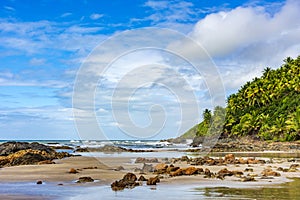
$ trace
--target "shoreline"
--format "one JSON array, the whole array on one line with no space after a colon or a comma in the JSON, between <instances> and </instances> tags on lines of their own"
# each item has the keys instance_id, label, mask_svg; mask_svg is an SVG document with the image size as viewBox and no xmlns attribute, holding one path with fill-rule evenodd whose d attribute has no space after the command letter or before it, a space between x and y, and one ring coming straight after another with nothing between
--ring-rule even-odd
<instances>
[{"instance_id":1,"label":"shoreline","mask_svg":"<svg viewBox=\"0 0 300 200\"><path fill-rule=\"evenodd\" d=\"M101 157L97 158L85 156L80 156L76 157L71 157L58 160L54 160L56 164L32 165L25 165L6 167L0 168L0 183L23 182L31 182L41 180L45 182L57 183L62 182L77 185L81 185L74 182L81 176L90 176L99 181L93 183L89 185L109 184L114 180L122 178L122 176L128 172L132 172L138 175L140 173L134 171L135 168L141 168L144 163L137 163L131 162L137 158L135 157L116 157L112 158L106 157ZM287 168L295 162L288 162L288 158L279 158L273 157L273 163L259 164L239 164L215 165L210 166L208 165L198 165L194 167L208 168L215 173L223 168L227 168L233 170L243 170L249 167L254 169L253 173L257 173L259 175L264 168L270 167L275 170L279 167ZM232 178L227 176L225 180L211 179L205 179L200 175L192 175L190 176L168 177L164 177L161 183L172 183L177 180L187 182L190 180L199 181L204 180L217 181L228 181ZM272 179L275 183L284 178L300 178L300 170L297 169L295 172L280 172L282 176ZM192 166L185 162L180 162L173 165L183 168ZM76 169L79 173L73 174L68 172L72 168ZM243 156L239 156L239 152L232 153L237 157L246 158ZM269 161L270 157L255 157L258 158L262 158L267 161ZM125 170L116 170L120 166L124 166ZM145 176L154 176L154 173L146 173ZM154 166L160 162L156 163L150 163ZM210 156L213 158L218 158L218 156ZM263 181L257 181L256 183L265 182ZM258 155L261 152L257 152ZM299 161L300 159L295 159Z\"/></svg>"},{"instance_id":2,"label":"shoreline","mask_svg":"<svg viewBox=\"0 0 300 200\"><path fill-rule=\"evenodd\" d=\"M135 163L136 157L153 158L159 154L163 155L164 151L160 150L159 152L138 153L113 153L100 157L94 158L91 153L90 156L77 156L54 160L55 164L31 165L23 165L6 167L0 168L0 185L30 185L34 188L47 190L50 188L54 190L54 195L45 196L35 193L29 195L31 199L57 199L55 196L57 191L61 196L65 196L59 192L67 190L66 195L74 195L71 192L76 186L76 190L81 191L81 196L85 190L93 190L97 188L105 191L107 196L115 194L110 187L111 183L122 178L127 173L134 173L138 178L141 174L147 178L158 176L152 172L140 173L137 168L141 169L144 163ZM229 153L234 154L236 159L243 158L250 158L263 159L266 163L252 164L233 164L235 163L216 165L218 164L210 165L206 164L196 165L181 160L177 156L177 161L172 162L172 158L167 159L163 157L157 157L158 162L145 162L154 167L160 163L172 164L177 167L184 168L192 167L208 169L215 174L225 168L232 171L241 171L245 174L256 174L255 179L257 181L242 182L239 176L226 176L224 180L216 178L206 178L202 175L187 175L171 177L167 174L161 174L160 182L155 186L147 185L144 181L142 186L138 186L135 188L123 190L126 194L131 192L139 195L142 190L150 191L158 189L161 190L169 190L173 188L181 190L185 189L189 190L197 188L203 189L208 188L219 188L248 189L270 187L280 187L281 184L292 182L296 178L300 178L300 166L292 172L277 171L280 167L284 169L289 169L292 164L300 164L300 159L298 156L291 158L294 152L274 151L262 151L252 152L212 152L207 155L216 160ZM11 199L28 199L28 193L24 192L19 194L3 192L0 192L0 198ZM275 177L262 178L261 172L267 168L280 173L280 176ZM96 181L89 183L75 183L81 177L91 177ZM186 155L191 158L202 156L200 152L185 152ZM71 168L73 168L79 173L69 173ZM253 172L245 172L245 168L252 168ZM174 154L182 155L183 152L176 150ZM35 184L40 180L44 183L40 185ZM124 169L118 169L121 165Z\"/></svg>"}]
</instances>

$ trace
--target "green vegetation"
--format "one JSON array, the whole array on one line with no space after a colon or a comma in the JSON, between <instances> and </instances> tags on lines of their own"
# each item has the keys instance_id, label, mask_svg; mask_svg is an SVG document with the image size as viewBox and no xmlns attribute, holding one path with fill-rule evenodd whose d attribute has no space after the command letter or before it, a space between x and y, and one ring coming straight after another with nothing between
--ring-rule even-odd
<instances>
[{"instance_id":1,"label":"green vegetation","mask_svg":"<svg viewBox=\"0 0 300 200\"><path fill-rule=\"evenodd\" d=\"M242 86L238 92L229 96L227 102L225 122L222 127L221 127L221 123L224 116L224 113L220 107L215 108L214 114L212 117L208 109L203 112L203 121L189 131L195 131L197 136L204 136L214 133L221 128L221 132L225 136L251 136L265 140L284 141L292 141L300 139L300 57L300 56L296 59L287 58L281 68L274 70L266 67L261 78L256 78Z\"/></svg>"}]
</instances>

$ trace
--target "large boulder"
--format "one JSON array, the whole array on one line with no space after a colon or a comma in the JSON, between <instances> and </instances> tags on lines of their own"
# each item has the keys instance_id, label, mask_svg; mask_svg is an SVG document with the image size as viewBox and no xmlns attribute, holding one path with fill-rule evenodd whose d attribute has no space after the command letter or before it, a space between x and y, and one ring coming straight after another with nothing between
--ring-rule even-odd
<instances>
[{"instance_id":1,"label":"large boulder","mask_svg":"<svg viewBox=\"0 0 300 200\"><path fill-rule=\"evenodd\" d=\"M228 154L224 156L226 157L224 159L227 164L231 164L235 162L235 156L232 154Z\"/></svg>"},{"instance_id":2,"label":"large boulder","mask_svg":"<svg viewBox=\"0 0 300 200\"><path fill-rule=\"evenodd\" d=\"M125 189L126 188L132 188L139 185L139 184L140 183L136 182L137 178L135 174L131 173L126 173L128 174L124 175L123 179L119 180L116 181L111 184L111 186L112 190L116 191Z\"/></svg>"},{"instance_id":3,"label":"large boulder","mask_svg":"<svg viewBox=\"0 0 300 200\"><path fill-rule=\"evenodd\" d=\"M160 182L160 180L157 176L155 177L150 177L147 181L147 185L155 185Z\"/></svg>"},{"instance_id":4,"label":"large boulder","mask_svg":"<svg viewBox=\"0 0 300 200\"><path fill-rule=\"evenodd\" d=\"M37 150L33 150L29 149L30 150L21 150L15 153L11 154L7 156L1 156L0 159L0 166L10 166L23 165L36 164L40 162L41 161L50 160L54 158L48 153L44 151Z\"/></svg>"},{"instance_id":5,"label":"large boulder","mask_svg":"<svg viewBox=\"0 0 300 200\"><path fill-rule=\"evenodd\" d=\"M90 177L80 177L76 183L81 183L94 182L94 179Z\"/></svg>"},{"instance_id":6,"label":"large boulder","mask_svg":"<svg viewBox=\"0 0 300 200\"><path fill-rule=\"evenodd\" d=\"M21 165L27 165L43 163L43 161L49 163L54 159L60 159L62 158L71 156L71 155L65 152L57 152L49 147L46 146L38 143L14 142L8 142L0 145L0 151L2 156L0 156L0 167L14 166Z\"/></svg>"}]
</instances>

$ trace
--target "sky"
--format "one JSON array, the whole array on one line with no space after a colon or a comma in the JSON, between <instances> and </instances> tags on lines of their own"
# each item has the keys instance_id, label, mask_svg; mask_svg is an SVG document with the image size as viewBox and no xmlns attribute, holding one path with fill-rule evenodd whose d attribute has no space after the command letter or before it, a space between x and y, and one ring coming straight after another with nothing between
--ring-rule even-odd
<instances>
[{"instance_id":1,"label":"sky","mask_svg":"<svg viewBox=\"0 0 300 200\"><path fill-rule=\"evenodd\" d=\"M158 139L176 137L200 121L202 111L206 108L212 109L217 105L225 105L227 96L235 92L246 82L262 74L263 69L267 67L274 69L279 68L286 56L297 57L300 53L300 4L299 0L275 1L238 0L230 1L213 0L177 1L134 0L128 1L119 0L109 1L83 0L42 0L34 2L27 0L1 0L0 8L0 139L6 140L53 139Z\"/></svg>"}]
</instances>

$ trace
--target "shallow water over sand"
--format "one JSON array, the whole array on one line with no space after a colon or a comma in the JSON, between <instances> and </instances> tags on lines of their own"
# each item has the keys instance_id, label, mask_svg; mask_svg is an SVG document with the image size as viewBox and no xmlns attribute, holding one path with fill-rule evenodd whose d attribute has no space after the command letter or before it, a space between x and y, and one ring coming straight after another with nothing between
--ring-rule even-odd
<instances>
[{"instance_id":1,"label":"shallow water over sand","mask_svg":"<svg viewBox=\"0 0 300 200\"><path fill-rule=\"evenodd\" d=\"M46 199L69 200L86 200L103 199L107 200L120 199L144 199L148 200L159 199L185 200L208 199L289 199L299 199L300 195L300 179L294 179L294 181L278 185L265 186L249 188L210 187L200 187L195 184L163 184L155 186L142 186L131 189L126 189L123 191L115 192L108 186L90 186L86 185L82 186L75 185L69 185L59 186L54 183L48 183L41 185L37 185L34 183L0 183L0 194L14 194L17 199L21 199L23 195L25 200L29 196L35 199Z\"/></svg>"}]
</instances>

